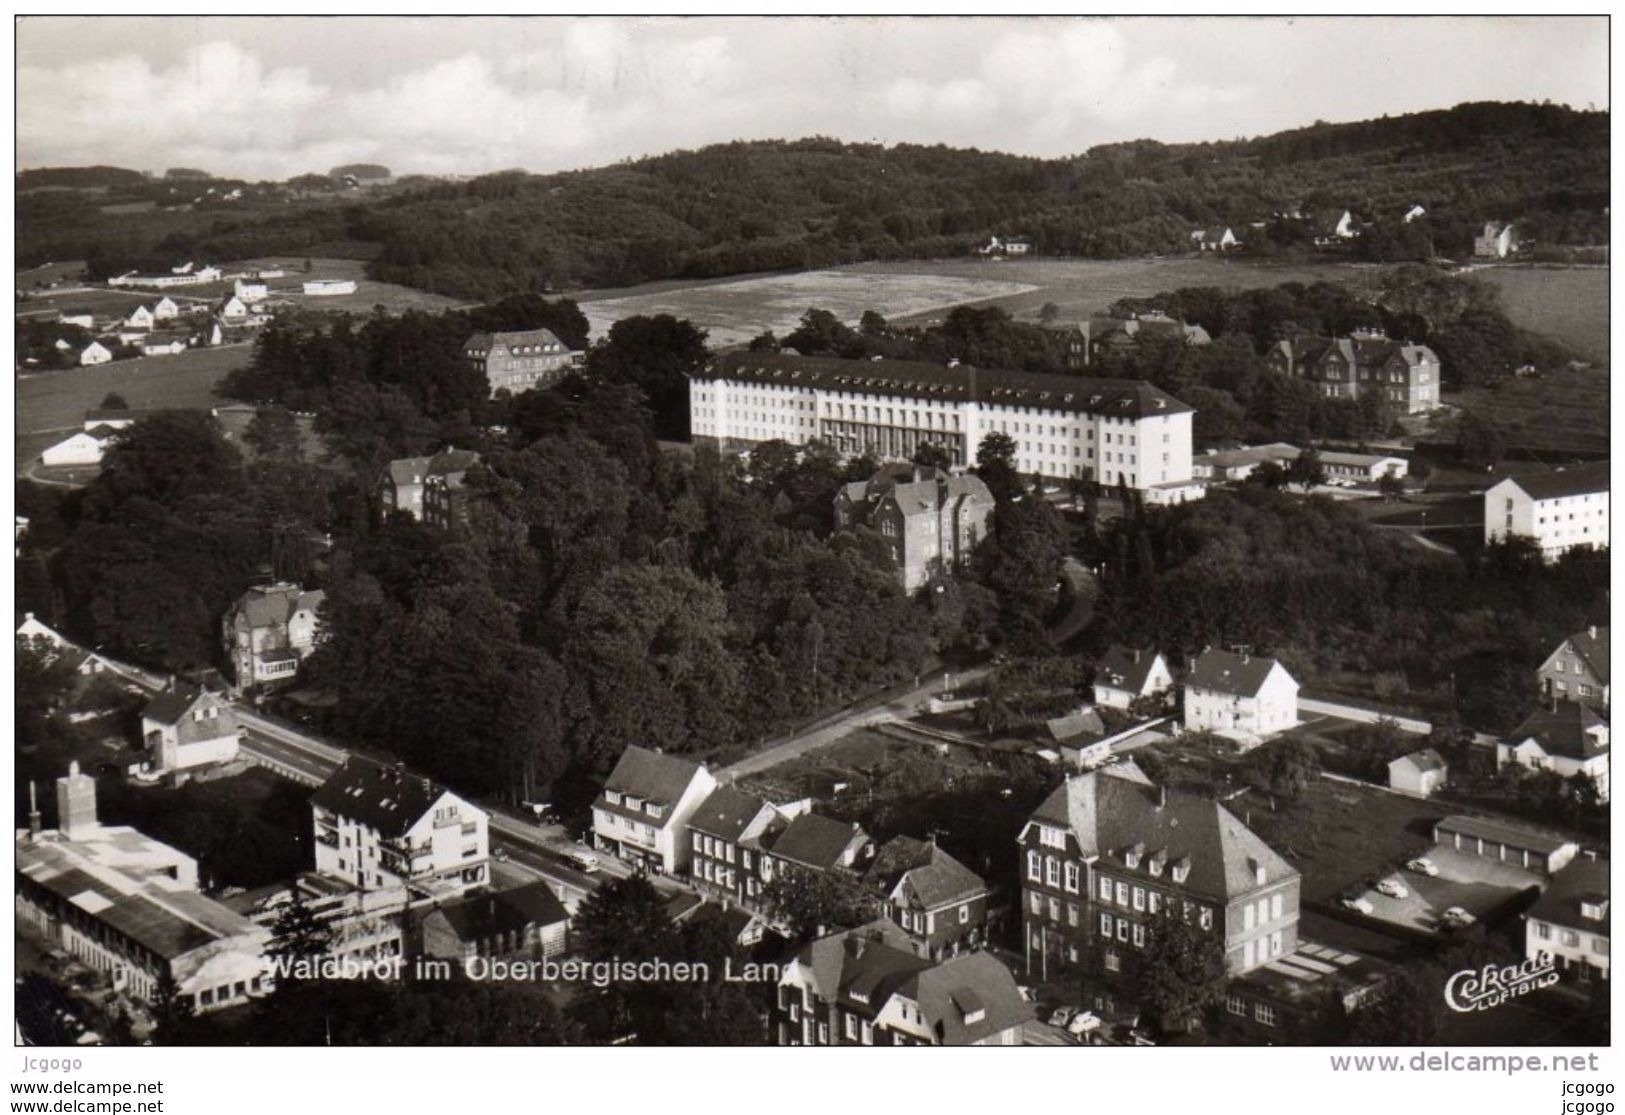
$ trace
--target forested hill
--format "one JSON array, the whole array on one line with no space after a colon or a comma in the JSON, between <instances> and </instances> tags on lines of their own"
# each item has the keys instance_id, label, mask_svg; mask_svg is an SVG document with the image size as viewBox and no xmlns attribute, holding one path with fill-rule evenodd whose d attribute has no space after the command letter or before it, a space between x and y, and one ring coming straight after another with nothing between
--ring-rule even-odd
<instances>
[{"instance_id":1,"label":"forested hill","mask_svg":"<svg viewBox=\"0 0 1625 1115\"><path fill-rule=\"evenodd\" d=\"M400 193L372 204L266 223L220 222L170 236L166 247L190 256L227 258L253 251L297 251L335 235L381 244L374 277L476 299L527 288L622 285L663 277L699 277L887 258L962 255L992 234L1029 236L1040 253L1104 257L1190 250L1192 229L1230 223L1240 234L1254 221L1296 206L1323 219L1350 210L1363 220L1394 223L1415 203L1427 208L1424 246L1449 257L1470 252L1472 231L1488 220L1518 220L1521 234L1551 245L1606 242L1609 115L1549 105L1485 103L1350 124L1323 124L1251 140L1171 145L1146 140L1095 148L1078 157L1048 160L942 147L861 145L825 139L724 144L588 170L542 176L513 172Z\"/></svg>"}]
</instances>

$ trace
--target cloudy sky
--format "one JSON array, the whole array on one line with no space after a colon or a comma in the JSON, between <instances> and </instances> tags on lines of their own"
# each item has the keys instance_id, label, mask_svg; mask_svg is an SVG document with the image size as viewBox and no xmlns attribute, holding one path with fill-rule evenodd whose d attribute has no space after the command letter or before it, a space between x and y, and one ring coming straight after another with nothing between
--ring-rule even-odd
<instances>
[{"instance_id":1,"label":"cloudy sky","mask_svg":"<svg viewBox=\"0 0 1625 1115\"><path fill-rule=\"evenodd\" d=\"M1608 107L1607 19L865 19L602 19L226 18L24 18L18 29L17 155L20 166L110 164L152 170L188 165L238 177L281 178L349 162L382 162L398 173L477 173L513 167L549 172L726 140L827 135L858 141L943 143L1043 156L1081 152L1094 144L1146 137L1169 141L1235 138L1328 120L1352 120L1478 100L1550 100L1580 107Z\"/></svg>"}]
</instances>

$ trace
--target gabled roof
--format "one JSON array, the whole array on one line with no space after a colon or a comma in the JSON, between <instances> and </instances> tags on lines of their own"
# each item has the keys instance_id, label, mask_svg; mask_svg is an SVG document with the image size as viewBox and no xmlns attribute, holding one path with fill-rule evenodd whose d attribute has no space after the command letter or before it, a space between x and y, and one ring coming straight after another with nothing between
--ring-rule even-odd
<instances>
[{"instance_id":1,"label":"gabled roof","mask_svg":"<svg viewBox=\"0 0 1625 1115\"><path fill-rule=\"evenodd\" d=\"M933 398L1098 414L1121 419L1189 413L1194 409L1147 382L942 365L906 360L863 361L762 352L740 352L722 355L701 370L693 373L691 378L770 383L905 398Z\"/></svg>"},{"instance_id":2,"label":"gabled roof","mask_svg":"<svg viewBox=\"0 0 1625 1115\"><path fill-rule=\"evenodd\" d=\"M1610 685L1610 628L1606 626L1592 628L1569 637L1567 644L1585 663L1595 678L1602 684Z\"/></svg>"},{"instance_id":3,"label":"gabled roof","mask_svg":"<svg viewBox=\"0 0 1625 1115\"><path fill-rule=\"evenodd\" d=\"M594 802L594 807L637 817L640 822L659 829L669 824L674 815L672 808L680 800L702 768L698 763L633 745L624 751L605 783L605 792L614 792L666 807L660 816L656 817L641 810L610 803L602 796Z\"/></svg>"},{"instance_id":4,"label":"gabled roof","mask_svg":"<svg viewBox=\"0 0 1625 1115\"><path fill-rule=\"evenodd\" d=\"M1546 753L1581 761L1608 753L1610 747L1598 739L1594 731L1600 728L1606 734L1608 724L1585 704L1571 700L1560 700L1537 710L1524 720L1507 739L1515 746L1533 738Z\"/></svg>"},{"instance_id":5,"label":"gabled roof","mask_svg":"<svg viewBox=\"0 0 1625 1115\"><path fill-rule=\"evenodd\" d=\"M325 592L321 590L306 591L297 585L282 583L272 585L251 587L238 602L237 609L253 629L286 626L292 616L301 611L316 611L325 600Z\"/></svg>"},{"instance_id":6,"label":"gabled roof","mask_svg":"<svg viewBox=\"0 0 1625 1115\"><path fill-rule=\"evenodd\" d=\"M1046 721L1046 729L1052 739L1057 742L1066 742L1077 741L1085 743L1104 738L1106 734L1104 723L1097 710L1092 707L1087 707L1071 714ZM1094 737L1090 740L1080 740L1083 736Z\"/></svg>"},{"instance_id":7,"label":"gabled roof","mask_svg":"<svg viewBox=\"0 0 1625 1115\"><path fill-rule=\"evenodd\" d=\"M719 786L702 803L686 822L692 829L732 842L737 842L752 822L768 804L764 799L740 791L731 786Z\"/></svg>"},{"instance_id":8,"label":"gabled roof","mask_svg":"<svg viewBox=\"0 0 1625 1115\"><path fill-rule=\"evenodd\" d=\"M399 766L388 766L353 755L316 790L310 799L313 805L374 828L385 837L397 837L407 832L448 792L430 779L414 776Z\"/></svg>"},{"instance_id":9,"label":"gabled roof","mask_svg":"<svg viewBox=\"0 0 1625 1115\"><path fill-rule=\"evenodd\" d=\"M470 942L485 940L497 935L526 930L530 926L549 926L569 921L569 914L545 882L539 881L511 890L478 894L441 907L438 911L461 941Z\"/></svg>"},{"instance_id":10,"label":"gabled roof","mask_svg":"<svg viewBox=\"0 0 1625 1115\"><path fill-rule=\"evenodd\" d=\"M1033 1019L1033 1007L1024 999L1010 970L989 952L980 951L963 954L918 972L900 988L899 993L917 1002L923 1019L940 1044L948 1046L969 1045Z\"/></svg>"},{"instance_id":11,"label":"gabled roof","mask_svg":"<svg viewBox=\"0 0 1625 1115\"><path fill-rule=\"evenodd\" d=\"M142 712L142 718L165 724L177 724L207 692L199 687L178 682L175 688L159 694L145 706Z\"/></svg>"},{"instance_id":12,"label":"gabled roof","mask_svg":"<svg viewBox=\"0 0 1625 1115\"><path fill-rule=\"evenodd\" d=\"M489 353L497 346L517 347L524 346L556 346L561 353L569 350L552 330L544 329L508 332L478 333L471 336L465 343L464 352L481 351Z\"/></svg>"},{"instance_id":13,"label":"gabled roof","mask_svg":"<svg viewBox=\"0 0 1625 1115\"><path fill-rule=\"evenodd\" d=\"M1278 664L1275 659L1253 655L1243 655L1216 649L1211 649L1204 652L1193 661L1186 679L1186 688L1199 688L1246 697L1257 696L1271 672Z\"/></svg>"},{"instance_id":14,"label":"gabled roof","mask_svg":"<svg viewBox=\"0 0 1625 1115\"><path fill-rule=\"evenodd\" d=\"M929 910L969 900L987 892L987 885L979 876L935 844L906 836L897 836L883 846L865 875L866 882L889 894L902 883L923 908Z\"/></svg>"},{"instance_id":15,"label":"gabled roof","mask_svg":"<svg viewBox=\"0 0 1625 1115\"><path fill-rule=\"evenodd\" d=\"M1179 789L1154 786L1132 761L1067 778L1034 812L1033 820L1072 831L1084 856L1097 855L1110 862L1115 870L1149 872L1148 863L1155 857L1164 865L1163 877L1167 879L1175 866L1182 864L1189 869L1182 886L1188 892L1222 902L1257 889L1260 868L1267 886L1297 875L1297 871L1219 803ZM1125 853L1133 849L1142 855L1138 868L1128 868Z\"/></svg>"},{"instance_id":16,"label":"gabled roof","mask_svg":"<svg viewBox=\"0 0 1625 1115\"><path fill-rule=\"evenodd\" d=\"M803 813L792 819L774 841L770 849L773 855L817 870L827 870L838 865L842 852L863 832L856 824L845 824L817 814Z\"/></svg>"},{"instance_id":17,"label":"gabled roof","mask_svg":"<svg viewBox=\"0 0 1625 1115\"><path fill-rule=\"evenodd\" d=\"M1559 925L1609 936L1611 923L1609 861L1605 859L1594 859L1587 855L1577 857L1554 875L1544 893L1528 912L1527 917ZM1586 917L1584 906L1591 906L1601 914L1600 918Z\"/></svg>"},{"instance_id":18,"label":"gabled roof","mask_svg":"<svg viewBox=\"0 0 1625 1115\"><path fill-rule=\"evenodd\" d=\"M1447 764L1441 755L1433 748L1425 748L1392 760L1388 766L1392 767L1402 764L1407 764L1422 773L1447 770Z\"/></svg>"},{"instance_id":19,"label":"gabled roof","mask_svg":"<svg viewBox=\"0 0 1625 1115\"><path fill-rule=\"evenodd\" d=\"M1125 647L1119 644L1112 644L1097 664L1095 684L1137 693L1143 690L1160 655L1156 651Z\"/></svg>"},{"instance_id":20,"label":"gabled roof","mask_svg":"<svg viewBox=\"0 0 1625 1115\"><path fill-rule=\"evenodd\" d=\"M819 998L837 1003L846 1009L873 1019L892 996L914 973L931 966L932 961L919 957L905 932L886 919L878 919L864 926L820 938L808 944L797 954L796 961L810 972L814 992Z\"/></svg>"},{"instance_id":21,"label":"gabled roof","mask_svg":"<svg viewBox=\"0 0 1625 1115\"><path fill-rule=\"evenodd\" d=\"M1527 474L1510 477L1501 483L1511 482L1537 501L1609 491L1609 463L1604 461L1561 468L1546 472Z\"/></svg>"}]
</instances>

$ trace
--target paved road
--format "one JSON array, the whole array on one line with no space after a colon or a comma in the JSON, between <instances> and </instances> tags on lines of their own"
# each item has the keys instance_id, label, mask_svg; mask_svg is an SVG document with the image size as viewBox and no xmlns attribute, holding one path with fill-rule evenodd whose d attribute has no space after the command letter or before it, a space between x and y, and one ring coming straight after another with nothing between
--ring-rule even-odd
<instances>
[{"instance_id":1,"label":"paved road","mask_svg":"<svg viewBox=\"0 0 1625 1115\"><path fill-rule=\"evenodd\" d=\"M1073 557L1068 556L1063 563L1063 575L1070 584L1072 604L1068 612L1052 630L1050 634L1051 641L1058 645L1065 643L1085 627L1092 615L1094 604L1099 592L1098 580L1095 575Z\"/></svg>"},{"instance_id":2,"label":"paved road","mask_svg":"<svg viewBox=\"0 0 1625 1115\"><path fill-rule=\"evenodd\" d=\"M945 678L948 685L956 686L980 680L992 670L988 665L961 671L936 670L918 685L877 704L864 705L835 714L798 733L783 739L725 768L721 774L737 777L760 772L834 743L855 729L871 724L910 717L924 708L929 698L943 690Z\"/></svg>"}]
</instances>

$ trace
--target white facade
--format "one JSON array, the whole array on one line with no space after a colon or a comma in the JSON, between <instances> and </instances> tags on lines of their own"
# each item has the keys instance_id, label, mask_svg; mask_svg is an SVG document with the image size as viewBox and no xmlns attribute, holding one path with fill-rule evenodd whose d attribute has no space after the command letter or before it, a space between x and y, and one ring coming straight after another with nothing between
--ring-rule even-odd
<instances>
[{"instance_id":1,"label":"white facade","mask_svg":"<svg viewBox=\"0 0 1625 1115\"><path fill-rule=\"evenodd\" d=\"M1510 740L1496 744L1497 768L1515 764L1533 771L1548 771L1566 779L1583 775L1593 781L1599 800L1606 805L1610 795L1610 754L1606 751L1584 758L1549 753L1532 737L1520 741ZM1609 746L1609 727L1604 721L1592 728L1589 733L1603 749Z\"/></svg>"},{"instance_id":2,"label":"white facade","mask_svg":"<svg viewBox=\"0 0 1625 1115\"><path fill-rule=\"evenodd\" d=\"M356 294L357 286L354 280L314 280L303 282L302 287L303 293L308 296L334 296Z\"/></svg>"},{"instance_id":3,"label":"white facade","mask_svg":"<svg viewBox=\"0 0 1625 1115\"><path fill-rule=\"evenodd\" d=\"M1487 489L1484 498L1484 535L1486 543L1494 543L1514 534L1532 538L1546 560L1552 560L1573 548L1583 546L1606 547L1609 543L1609 494L1605 479L1597 490L1542 499L1531 495L1512 477Z\"/></svg>"},{"instance_id":4,"label":"white facade","mask_svg":"<svg viewBox=\"0 0 1625 1115\"><path fill-rule=\"evenodd\" d=\"M1277 661L1255 695L1251 695L1187 685L1184 701L1184 724L1187 730L1240 731L1263 736L1286 730L1297 724L1297 700L1299 685Z\"/></svg>"},{"instance_id":5,"label":"white facade","mask_svg":"<svg viewBox=\"0 0 1625 1115\"><path fill-rule=\"evenodd\" d=\"M41 455L42 463L48 467L76 467L98 465L102 460L107 443L86 432L81 431L44 450Z\"/></svg>"},{"instance_id":6,"label":"white facade","mask_svg":"<svg viewBox=\"0 0 1625 1115\"><path fill-rule=\"evenodd\" d=\"M1095 705L1126 710L1135 700L1170 689L1173 684L1172 675L1163 656L1159 653L1153 655L1153 660L1144 682L1136 691L1097 679L1093 687Z\"/></svg>"},{"instance_id":7,"label":"white facade","mask_svg":"<svg viewBox=\"0 0 1625 1115\"><path fill-rule=\"evenodd\" d=\"M445 790L402 835L386 837L362 819L314 804L315 862L317 872L352 884L364 890L409 886L431 891L439 898L453 897L488 882L489 838L488 813Z\"/></svg>"},{"instance_id":8,"label":"white facade","mask_svg":"<svg viewBox=\"0 0 1625 1115\"><path fill-rule=\"evenodd\" d=\"M1016 447L1015 468L1022 474L1058 479L1091 477L1107 487L1121 482L1160 503L1199 497L1203 489L1192 476L1192 411L1187 408L1123 418L1086 411L937 396L923 389L914 397L747 379L697 378L690 385L692 436L730 446L778 439L799 446L819 439L848 455L870 451L883 459L904 459L920 443L935 442L949 449L957 467L973 464L983 439L994 432L1009 435ZM853 376L860 376L872 366L853 361ZM1077 379L1076 391L1088 392L1089 380Z\"/></svg>"},{"instance_id":9,"label":"white facade","mask_svg":"<svg viewBox=\"0 0 1625 1115\"><path fill-rule=\"evenodd\" d=\"M686 834L689 819L716 787L715 777L701 765L675 804L653 803L661 811L659 816L650 815L648 821L641 821L602 807L605 798L601 797L593 810L594 833L601 847L621 846L658 861L662 871L668 875L686 869L691 857L692 846ZM626 804L624 796L617 804Z\"/></svg>"}]
</instances>

